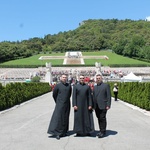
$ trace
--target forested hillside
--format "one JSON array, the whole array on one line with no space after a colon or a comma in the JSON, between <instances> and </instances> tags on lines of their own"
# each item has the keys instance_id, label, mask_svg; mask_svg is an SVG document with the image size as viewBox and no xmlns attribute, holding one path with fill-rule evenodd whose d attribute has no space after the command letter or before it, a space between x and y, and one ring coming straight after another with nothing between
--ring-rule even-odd
<instances>
[{"instance_id":1,"label":"forested hillside","mask_svg":"<svg viewBox=\"0 0 150 150\"><path fill-rule=\"evenodd\" d=\"M116 19L106 20L98 19L100 20L86 20L80 23L78 28L74 30L66 32L60 32L54 35L48 34L43 37L45 38L32 37L29 39L21 41L4 41L0 43L0 62L4 62L10 60L28 57L40 53L46 53L71 51L98 51L106 49L107 50L109 49L120 55L123 55L128 57L133 58L149 61L150 59L150 22L142 20L135 21L126 19L127 20L120 20Z\"/></svg>"}]
</instances>

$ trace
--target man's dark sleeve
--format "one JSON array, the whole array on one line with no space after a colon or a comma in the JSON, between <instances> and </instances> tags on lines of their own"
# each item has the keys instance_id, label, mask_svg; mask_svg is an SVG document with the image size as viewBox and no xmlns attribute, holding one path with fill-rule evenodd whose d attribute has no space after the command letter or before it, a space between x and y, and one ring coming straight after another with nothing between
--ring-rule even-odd
<instances>
[{"instance_id":1,"label":"man's dark sleeve","mask_svg":"<svg viewBox=\"0 0 150 150\"><path fill-rule=\"evenodd\" d=\"M53 98L56 103L58 92L58 84L56 84L55 88L54 86L53 94Z\"/></svg>"}]
</instances>

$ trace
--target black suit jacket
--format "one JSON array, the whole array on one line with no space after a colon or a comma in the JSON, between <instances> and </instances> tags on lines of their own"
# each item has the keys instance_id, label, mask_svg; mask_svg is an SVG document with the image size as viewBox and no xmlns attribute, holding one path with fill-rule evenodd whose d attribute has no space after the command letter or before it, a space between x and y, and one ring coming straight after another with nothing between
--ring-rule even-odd
<instances>
[{"instance_id":1,"label":"black suit jacket","mask_svg":"<svg viewBox=\"0 0 150 150\"><path fill-rule=\"evenodd\" d=\"M100 85L95 85L93 90L93 94L94 108L96 107L96 104L98 104L99 109L106 109L106 107L110 107L111 105L111 93L109 84L105 83L102 82Z\"/></svg>"}]
</instances>

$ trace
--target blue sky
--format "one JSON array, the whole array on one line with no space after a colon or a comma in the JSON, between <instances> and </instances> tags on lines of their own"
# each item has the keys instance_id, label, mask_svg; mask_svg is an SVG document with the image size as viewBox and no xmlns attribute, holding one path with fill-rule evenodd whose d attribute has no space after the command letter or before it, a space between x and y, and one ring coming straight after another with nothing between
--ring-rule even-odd
<instances>
[{"instance_id":1,"label":"blue sky","mask_svg":"<svg viewBox=\"0 0 150 150\"><path fill-rule=\"evenodd\" d=\"M45 35L50 34L52 35L61 32L72 30L78 28L80 22L90 19L112 19L114 18L120 20L129 19L133 20L137 20L141 19L143 20L150 15L150 0L1 0L0 3L0 41L16 41L27 40L34 37L43 38Z\"/></svg>"}]
</instances>

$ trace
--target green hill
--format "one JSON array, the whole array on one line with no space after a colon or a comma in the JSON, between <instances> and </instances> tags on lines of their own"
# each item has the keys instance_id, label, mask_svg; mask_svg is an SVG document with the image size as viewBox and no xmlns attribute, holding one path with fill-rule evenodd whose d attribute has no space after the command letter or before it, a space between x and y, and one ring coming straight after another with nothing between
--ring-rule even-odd
<instances>
[{"instance_id":1,"label":"green hill","mask_svg":"<svg viewBox=\"0 0 150 150\"><path fill-rule=\"evenodd\" d=\"M102 20L104 19L90 19L84 21L80 23L78 28L74 30L65 32L60 32L57 34L52 35L50 34L45 35L44 38L32 37L30 39L19 42L14 42L8 41L0 42L0 63L5 62L11 60L30 57L31 56L42 53L56 53L60 52L63 53L67 51L76 51L89 52L105 50L110 49L117 54L131 58L135 58L141 60L149 62L150 58L150 23L144 20L140 20L136 21L127 19L126 20L110 19Z\"/></svg>"}]
</instances>

